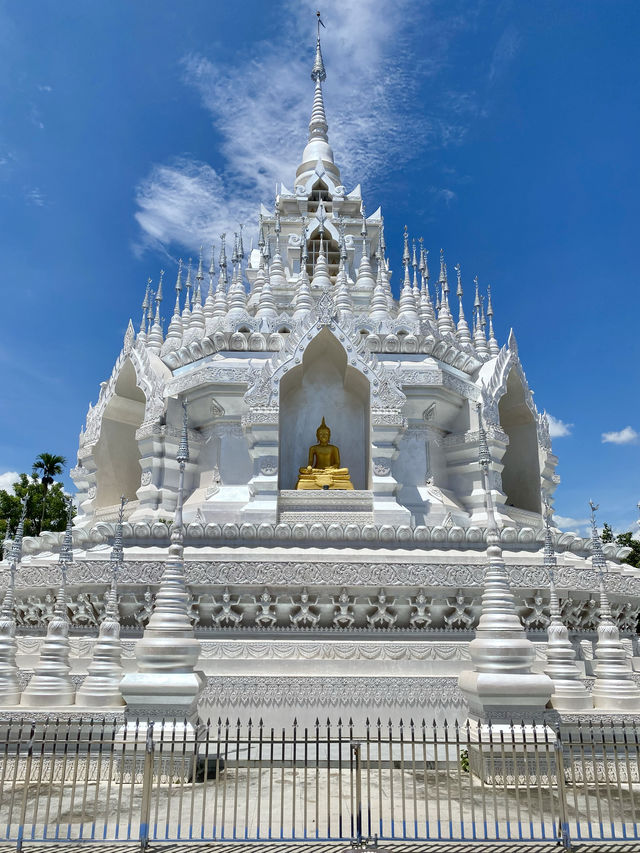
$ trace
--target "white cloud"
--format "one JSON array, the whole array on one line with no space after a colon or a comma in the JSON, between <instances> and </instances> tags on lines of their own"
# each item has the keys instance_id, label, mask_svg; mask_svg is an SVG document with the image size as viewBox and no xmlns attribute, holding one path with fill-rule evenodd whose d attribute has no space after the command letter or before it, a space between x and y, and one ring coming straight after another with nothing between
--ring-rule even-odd
<instances>
[{"instance_id":1,"label":"white cloud","mask_svg":"<svg viewBox=\"0 0 640 853\"><path fill-rule=\"evenodd\" d=\"M0 490L5 490L11 494L13 494L13 485L19 478L19 473L14 471L8 471L0 474Z\"/></svg>"},{"instance_id":2,"label":"white cloud","mask_svg":"<svg viewBox=\"0 0 640 853\"><path fill-rule=\"evenodd\" d=\"M637 442L639 435L630 425L621 430L602 433L602 443L627 444L632 444Z\"/></svg>"},{"instance_id":3,"label":"white cloud","mask_svg":"<svg viewBox=\"0 0 640 853\"><path fill-rule=\"evenodd\" d=\"M41 190L37 187L34 187L26 192L26 199L29 204L40 207L44 206L46 202L45 197Z\"/></svg>"},{"instance_id":4,"label":"white cloud","mask_svg":"<svg viewBox=\"0 0 640 853\"><path fill-rule=\"evenodd\" d=\"M136 218L142 230L141 248L150 245L157 249L176 242L193 251L223 231L233 232L239 221L255 223L259 201L271 206L277 181L293 189L295 169L305 144L313 94L310 70L313 60L315 2L290 0L279 37L252 46L252 59L234 67L199 55L184 58L185 80L198 90L220 138L219 150L224 160L224 172L186 158L155 167L138 188ZM435 81L429 106L415 110L418 85L435 76L446 63L451 42L458 31L471 25L464 17L454 16L445 22L433 20L430 5L421 10L420 28L430 33L427 58L419 42L409 0L352 1L326 0L321 11L328 30L323 31L323 53L328 74L324 89L330 140L347 189L362 181L367 189L392 161L396 167L422 150L454 144L463 139L470 116L478 114L474 94L446 91ZM416 144L406 145L407 132Z\"/></svg>"},{"instance_id":5,"label":"white cloud","mask_svg":"<svg viewBox=\"0 0 640 853\"><path fill-rule=\"evenodd\" d=\"M500 37L494 50L489 71L489 81L492 83L503 74L517 53L520 45L520 38L517 30L513 25L509 25L503 32Z\"/></svg>"},{"instance_id":6,"label":"white cloud","mask_svg":"<svg viewBox=\"0 0 640 853\"><path fill-rule=\"evenodd\" d=\"M547 412L547 416L549 424L549 433L551 438L565 437L571 435L572 429L574 425L572 423L568 423L556 418Z\"/></svg>"},{"instance_id":7,"label":"white cloud","mask_svg":"<svg viewBox=\"0 0 640 853\"><path fill-rule=\"evenodd\" d=\"M161 246L174 241L195 251L201 242L209 243L227 229L237 230L238 224L256 213L240 196L228 201L223 180L210 165L185 159L178 159L171 163L155 167L149 177L139 185L136 195L139 210L136 214L136 219L146 235L148 242Z\"/></svg>"},{"instance_id":8,"label":"white cloud","mask_svg":"<svg viewBox=\"0 0 640 853\"><path fill-rule=\"evenodd\" d=\"M565 517L560 515L554 514L553 519L556 525L562 530L578 533L584 536L590 533L590 519L579 519L571 517Z\"/></svg>"}]
</instances>

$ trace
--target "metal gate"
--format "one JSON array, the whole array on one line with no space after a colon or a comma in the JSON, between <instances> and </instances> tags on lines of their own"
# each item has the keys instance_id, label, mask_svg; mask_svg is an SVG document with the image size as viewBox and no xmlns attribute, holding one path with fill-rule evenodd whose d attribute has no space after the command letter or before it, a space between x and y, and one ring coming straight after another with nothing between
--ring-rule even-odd
<instances>
[{"instance_id":1,"label":"metal gate","mask_svg":"<svg viewBox=\"0 0 640 853\"><path fill-rule=\"evenodd\" d=\"M569 849L571 839L637 839L640 808L639 739L635 725L579 725L565 731L515 724L498 728L418 723L326 724L275 730L260 723L208 722L195 731L181 722L130 725L126 727L85 719L34 724L24 719L0 724L3 746L0 755L0 835L20 848L24 841L137 841L144 848L149 841L299 840L314 841L343 840L362 846L386 839L460 841L560 841Z\"/></svg>"}]
</instances>

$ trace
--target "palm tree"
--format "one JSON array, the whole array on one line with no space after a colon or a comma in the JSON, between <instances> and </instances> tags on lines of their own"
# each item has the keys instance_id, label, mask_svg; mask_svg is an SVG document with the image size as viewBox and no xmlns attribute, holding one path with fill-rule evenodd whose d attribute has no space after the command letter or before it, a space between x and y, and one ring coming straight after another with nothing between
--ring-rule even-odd
<instances>
[{"instance_id":1,"label":"palm tree","mask_svg":"<svg viewBox=\"0 0 640 853\"><path fill-rule=\"evenodd\" d=\"M45 517L47 492L49 487L54 481L54 477L59 475L63 472L63 468L66 463L66 458L60 455L45 453L41 453L36 459L33 465L33 474L39 477L41 481L43 490L42 510L38 533L42 532Z\"/></svg>"}]
</instances>

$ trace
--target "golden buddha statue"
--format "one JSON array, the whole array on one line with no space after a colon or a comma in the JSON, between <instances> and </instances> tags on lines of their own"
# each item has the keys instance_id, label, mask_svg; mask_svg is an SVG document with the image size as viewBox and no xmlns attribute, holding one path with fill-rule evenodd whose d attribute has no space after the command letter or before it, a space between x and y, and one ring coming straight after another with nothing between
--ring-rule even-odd
<instances>
[{"instance_id":1,"label":"golden buddha statue","mask_svg":"<svg viewBox=\"0 0 640 853\"><path fill-rule=\"evenodd\" d=\"M340 468L340 453L338 447L329 443L331 434L323 416L322 421L316 432L317 444L309 447L308 465L299 469L299 475L296 490L341 489L354 489L349 477L349 468Z\"/></svg>"}]
</instances>

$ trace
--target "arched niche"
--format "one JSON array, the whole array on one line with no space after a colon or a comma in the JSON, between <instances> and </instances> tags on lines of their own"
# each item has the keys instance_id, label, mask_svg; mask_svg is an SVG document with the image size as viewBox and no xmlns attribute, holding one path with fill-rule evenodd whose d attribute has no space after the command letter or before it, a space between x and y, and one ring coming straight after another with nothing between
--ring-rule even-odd
<instances>
[{"instance_id":1,"label":"arched niche","mask_svg":"<svg viewBox=\"0 0 640 853\"><path fill-rule=\"evenodd\" d=\"M97 489L95 505L96 509L112 506L118 503L122 494L129 500L135 500L140 483L141 470L139 462L139 452L135 433L142 423L144 416L146 397L136 383L136 374L131 362L128 358L119 373L114 392L105 409L102 422L99 440L93 453L97 468Z\"/></svg>"},{"instance_id":2,"label":"arched niche","mask_svg":"<svg viewBox=\"0 0 640 853\"><path fill-rule=\"evenodd\" d=\"M537 513L541 512L540 483L540 474L536 425L533 414L526 403L523 385L516 371L512 369L507 380L507 391L498 404L500 424L509 439L509 443L502 460L504 466L502 474L503 491L506 497L506 505Z\"/></svg>"},{"instance_id":3,"label":"arched niche","mask_svg":"<svg viewBox=\"0 0 640 853\"><path fill-rule=\"evenodd\" d=\"M326 229L322 238L323 247L328 266L328 273L330 277L336 276L339 268L340 254L340 247ZM313 277L315 267L320 251L320 229L316 228L307 241L307 250L308 254L307 267L307 274L311 280Z\"/></svg>"},{"instance_id":4,"label":"arched niche","mask_svg":"<svg viewBox=\"0 0 640 853\"><path fill-rule=\"evenodd\" d=\"M299 468L307 464L309 447L316 443L316 431L324 416L331 431L331 443L339 446L342 466L349 468L354 489L369 489L370 407L370 383L361 372L348 365L346 351L329 330L325 327L307 347L301 364L284 375L280 384L279 433L279 489L295 489Z\"/></svg>"}]
</instances>

